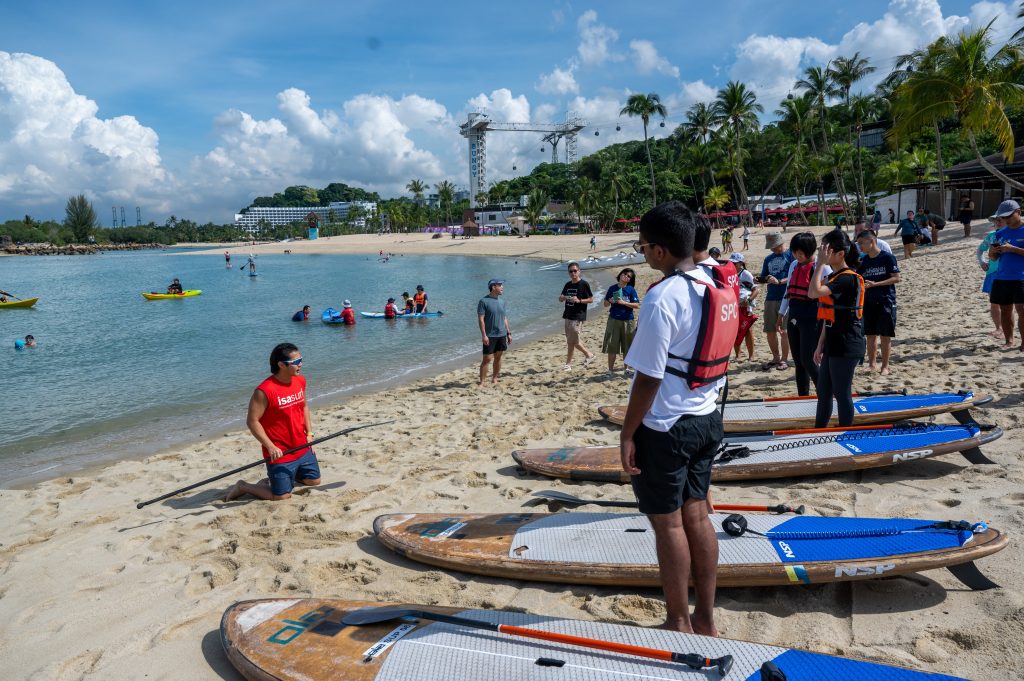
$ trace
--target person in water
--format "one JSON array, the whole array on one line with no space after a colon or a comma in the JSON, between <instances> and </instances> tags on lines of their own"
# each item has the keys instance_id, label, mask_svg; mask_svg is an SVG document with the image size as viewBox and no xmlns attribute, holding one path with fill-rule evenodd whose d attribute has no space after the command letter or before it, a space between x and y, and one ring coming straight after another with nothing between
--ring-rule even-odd
<instances>
[{"instance_id":1,"label":"person in water","mask_svg":"<svg viewBox=\"0 0 1024 681\"><path fill-rule=\"evenodd\" d=\"M33 335L29 334L25 338L25 347L36 347L36 341Z\"/></svg>"},{"instance_id":2,"label":"person in water","mask_svg":"<svg viewBox=\"0 0 1024 681\"><path fill-rule=\"evenodd\" d=\"M863 359L866 349L862 316L865 292L864 280L853 268L859 264L859 252L844 232L832 231L823 236L808 291L809 297L818 300L818 319L822 323L814 360L818 366L816 428L829 426L832 415L834 398L838 408L838 427L854 425L854 414L852 383L856 367ZM835 272L821 283L821 272L827 264Z\"/></svg>"},{"instance_id":3,"label":"person in water","mask_svg":"<svg viewBox=\"0 0 1024 681\"><path fill-rule=\"evenodd\" d=\"M225 250L225 255L224 253L226 264L230 266L231 257L230 252L226 251Z\"/></svg>"},{"instance_id":4,"label":"person in water","mask_svg":"<svg viewBox=\"0 0 1024 681\"><path fill-rule=\"evenodd\" d=\"M175 278L171 284L167 288L167 293L179 295L183 293L183 288L178 278Z\"/></svg>"},{"instance_id":5,"label":"person in water","mask_svg":"<svg viewBox=\"0 0 1024 681\"><path fill-rule=\"evenodd\" d=\"M246 265L248 266L250 274L256 273L256 254L250 254L247 261Z\"/></svg>"},{"instance_id":6,"label":"person in water","mask_svg":"<svg viewBox=\"0 0 1024 681\"><path fill-rule=\"evenodd\" d=\"M393 297L389 297L386 304L384 308L384 317L387 319L394 319L398 315L398 311Z\"/></svg>"},{"instance_id":7,"label":"person in water","mask_svg":"<svg viewBox=\"0 0 1024 681\"><path fill-rule=\"evenodd\" d=\"M343 303L343 309L341 315L344 324L349 325L355 325L356 323L355 313L350 301L346 299Z\"/></svg>"},{"instance_id":8,"label":"person in water","mask_svg":"<svg viewBox=\"0 0 1024 681\"><path fill-rule=\"evenodd\" d=\"M404 303L404 314L410 314L415 312L415 304L413 300L410 296L408 292L403 292L402 295Z\"/></svg>"},{"instance_id":9,"label":"person in water","mask_svg":"<svg viewBox=\"0 0 1024 681\"><path fill-rule=\"evenodd\" d=\"M305 305L301 310L296 312L292 317L292 321L308 321L311 309L310 305Z\"/></svg>"},{"instance_id":10,"label":"person in water","mask_svg":"<svg viewBox=\"0 0 1024 681\"><path fill-rule=\"evenodd\" d=\"M418 285L416 288L416 294L412 297L415 304L415 313L427 313L428 309L428 297L422 285Z\"/></svg>"},{"instance_id":11,"label":"person in water","mask_svg":"<svg viewBox=\"0 0 1024 681\"><path fill-rule=\"evenodd\" d=\"M227 502L249 493L260 499L277 501L290 498L296 482L308 486L321 484L321 474L316 455L311 447L304 447L313 437L311 416L306 399L307 380L301 374L303 358L297 347L290 343L281 343L274 348L270 356L271 375L256 388L250 400L247 415L247 427L262 447L268 478L254 485L241 479L230 487L222 499ZM298 450L288 454L283 453L292 449Z\"/></svg>"}]
</instances>

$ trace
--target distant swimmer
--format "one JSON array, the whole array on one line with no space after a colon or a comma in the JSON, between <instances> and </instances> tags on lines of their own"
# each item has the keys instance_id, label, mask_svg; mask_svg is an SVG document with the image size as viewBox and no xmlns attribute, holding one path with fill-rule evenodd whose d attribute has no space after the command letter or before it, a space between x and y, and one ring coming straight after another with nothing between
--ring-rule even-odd
<instances>
[{"instance_id":1,"label":"distant swimmer","mask_svg":"<svg viewBox=\"0 0 1024 681\"><path fill-rule=\"evenodd\" d=\"M309 305L305 305L301 310L296 312L292 317L292 321L308 321L311 308Z\"/></svg>"},{"instance_id":2,"label":"distant swimmer","mask_svg":"<svg viewBox=\"0 0 1024 681\"><path fill-rule=\"evenodd\" d=\"M312 448L300 449L313 438L310 412L306 400L306 379L301 374L303 358L297 347L290 343L281 343L274 348L270 356L271 375L256 388L248 404L247 427L262 446L268 479L255 485L240 479L228 490L222 500L230 501L248 494L264 500L282 500L290 498L296 482L309 486L320 484L321 474L316 456ZM283 454L284 450L301 448L290 454Z\"/></svg>"},{"instance_id":3,"label":"distant swimmer","mask_svg":"<svg viewBox=\"0 0 1024 681\"><path fill-rule=\"evenodd\" d=\"M36 347L36 341L33 335L30 334L25 336L25 347Z\"/></svg>"},{"instance_id":4,"label":"distant swimmer","mask_svg":"<svg viewBox=\"0 0 1024 681\"><path fill-rule=\"evenodd\" d=\"M422 285L418 285L416 288L416 293L413 298L415 305L415 313L426 313L428 306L428 297Z\"/></svg>"},{"instance_id":5,"label":"distant swimmer","mask_svg":"<svg viewBox=\"0 0 1024 681\"><path fill-rule=\"evenodd\" d=\"M172 294L181 295L183 292L183 288L178 278L175 278L172 282L167 288L167 293Z\"/></svg>"},{"instance_id":6,"label":"distant swimmer","mask_svg":"<svg viewBox=\"0 0 1024 681\"><path fill-rule=\"evenodd\" d=\"M398 315L398 311L393 297L389 297L386 304L384 308L384 317L388 319L394 319Z\"/></svg>"},{"instance_id":7,"label":"distant swimmer","mask_svg":"<svg viewBox=\"0 0 1024 681\"><path fill-rule=\"evenodd\" d=\"M343 310L341 314L341 317L345 325L355 325L356 323L355 313L351 302L346 299L343 303Z\"/></svg>"}]
</instances>

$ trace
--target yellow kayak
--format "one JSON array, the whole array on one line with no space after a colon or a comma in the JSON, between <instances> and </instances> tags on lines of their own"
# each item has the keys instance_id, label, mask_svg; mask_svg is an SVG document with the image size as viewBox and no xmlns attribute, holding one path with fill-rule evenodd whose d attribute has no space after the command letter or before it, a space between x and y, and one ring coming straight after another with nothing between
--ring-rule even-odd
<instances>
[{"instance_id":1,"label":"yellow kayak","mask_svg":"<svg viewBox=\"0 0 1024 681\"><path fill-rule=\"evenodd\" d=\"M0 303L0 309L7 308L31 308L38 300L38 298L33 298L17 301L4 302Z\"/></svg>"},{"instance_id":2,"label":"yellow kayak","mask_svg":"<svg viewBox=\"0 0 1024 681\"><path fill-rule=\"evenodd\" d=\"M155 300L178 299L196 296L203 294L201 290L185 290L180 294L172 294L152 292L148 293L143 292L142 295L146 300Z\"/></svg>"}]
</instances>

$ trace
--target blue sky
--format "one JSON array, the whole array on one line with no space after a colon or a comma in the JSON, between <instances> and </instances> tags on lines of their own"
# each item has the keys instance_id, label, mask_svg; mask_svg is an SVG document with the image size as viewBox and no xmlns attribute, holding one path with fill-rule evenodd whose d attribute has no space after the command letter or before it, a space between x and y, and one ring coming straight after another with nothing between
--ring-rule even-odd
<instances>
[{"instance_id":1,"label":"blue sky","mask_svg":"<svg viewBox=\"0 0 1024 681\"><path fill-rule=\"evenodd\" d=\"M719 3L467 3L365 2L361 3L73 2L25 3L5 8L0 29L0 220L19 216L60 217L66 196L85 191L103 217L112 205L142 206L145 220L164 221L169 214L224 222L256 195L299 183L317 186L340 180L395 196L413 176L434 183L446 178L467 185L463 145L456 128L469 110L484 109L496 120L559 121L568 108L581 112L602 136L581 135L581 152L641 136L634 122L614 133L618 110L630 92L658 92L670 107L669 131L693 102L708 99L731 78L747 82L771 112L805 66L859 50L885 71L894 57L939 36L995 17L1002 35L1013 31L1016 3L919 0L865 0L859 3L727 0ZM502 179L546 159L534 134L491 135L489 147L491 179Z\"/></svg>"}]
</instances>

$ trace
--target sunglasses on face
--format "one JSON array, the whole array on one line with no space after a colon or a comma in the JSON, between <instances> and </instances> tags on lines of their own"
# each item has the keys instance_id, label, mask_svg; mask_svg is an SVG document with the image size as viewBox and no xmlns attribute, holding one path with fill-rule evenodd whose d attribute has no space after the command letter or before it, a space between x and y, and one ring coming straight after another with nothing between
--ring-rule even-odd
<instances>
[{"instance_id":1,"label":"sunglasses on face","mask_svg":"<svg viewBox=\"0 0 1024 681\"><path fill-rule=\"evenodd\" d=\"M639 241L637 241L632 244L633 250L637 253L643 253L645 248L655 246L659 244L652 242L642 243Z\"/></svg>"},{"instance_id":2,"label":"sunglasses on face","mask_svg":"<svg viewBox=\"0 0 1024 681\"><path fill-rule=\"evenodd\" d=\"M571 269L570 268L569 273L577 273L581 271L578 269Z\"/></svg>"},{"instance_id":3,"label":"sunglasses on face","mask_svg":"<svg viewBox=\"0 0 1024 681\"><path fill-rule=\"evenodd\" d=\"M283 363L290 366L301 366L303 359L301 357L291 360L284 360Z\"/></svg>"}]
</instances>

